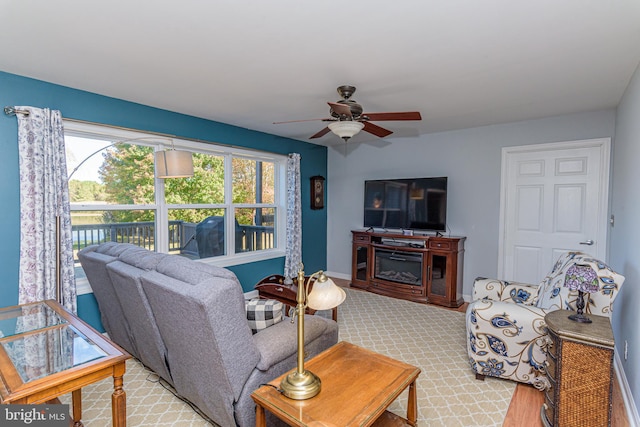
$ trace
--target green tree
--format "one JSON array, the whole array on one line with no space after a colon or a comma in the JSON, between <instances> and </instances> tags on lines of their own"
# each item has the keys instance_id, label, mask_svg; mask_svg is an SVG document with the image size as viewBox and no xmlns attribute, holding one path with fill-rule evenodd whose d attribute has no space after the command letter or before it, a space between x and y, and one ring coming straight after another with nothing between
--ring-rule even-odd
<instances>
[{"instance_id":1,"label":"green tree","mask_svg":"<svg viewBox=\"0 0 640 427\"><path fill-rule=\"evenodd\" d=\"M98 172L103 183L104 199L108 204L151 204L155 203L154 184L154 162L153 147L123 144L106 150L103 154L104 161ZM224 204L224 159L220 156L193 152L194 176L187 178L173 178L164 180L166 203L171 204ZM233 158L232 163L233 186L232 197L234 203L256 203L256 161L238 158ZM224 214L223 209L170 209L168 219L197 223L209 216L219 216ZM129 210L127 211L110 211L105 213L104 222L128 222L153 221L153 211ZM273 203L274 171L273 163L263 163L262 202ZM238 220L240 224L253 224L255 209L243 209L238 211Z\"/></svg>"},{"instance_id":2,"label":"green tree","mask_svg":"<svg viewBox=\"0 0 640 427\"><path fill-rule=\"evenodd\" d=\"M106 200L104 185L94 181L87 181L71 180L69 183L70 202L83 202L102 201Z\"/></svg>"},{"instance_id":3,"label":"green tree","mask_svg":"<svg viewBox=\"0 0 640 427\"><path fill-rule=\"evenodd\" d=\"M238 158L232 158L232 164L233 186L233 203L273 203L274 199L274 165L270 162L257 162L253 160ZM256 213L256 209L248 209L244 208L237 212L237 218L239 223L245 225L249 225L253 224ZM256 185L259 175L261 179L260 185L261 191L258 196ZM258 166L262 171L258 175Z\"/></svg>"},{"instance_id":4,"label":"green tree","mask_svg":"<svg viewBox=\"0 0 640 427\"><path fill-rule=\"evenodd\" d=\"M111 204L155 204L154 187L154 167L153 148L135 145L123 144L106 150L103 154L104 161L99 170L99 175L105 186L106 201ZM153 212L137 210L139 211L110 211L105 213L105 222L153 221Z\"/></svg>"},{"instance_id":5,"label":"green tree","mask_svg":"<svg viewBox=\"0 0 640 427\"><path fill-rule=\"evenodd\" d=\"M194 173L193 177L187 178L165 179L165 199L168 204L224 204L224 158L217 156L198 153L193 153ZM169 213L169 219L197 223L209 216L220 216L224 214L223 209L171 209Z\"/></svg>"}]
</instances>

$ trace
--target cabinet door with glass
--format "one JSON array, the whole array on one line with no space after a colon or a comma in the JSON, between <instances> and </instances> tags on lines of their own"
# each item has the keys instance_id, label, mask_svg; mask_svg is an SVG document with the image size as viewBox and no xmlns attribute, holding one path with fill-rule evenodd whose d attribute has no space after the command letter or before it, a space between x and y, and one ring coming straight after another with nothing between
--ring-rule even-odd
<instances>
[{"instance_id":1,"label":"cabinet door with glass","mask_svg":"<svg viewBox=\"0 0 640 427\"><path fill-rule=\"evenodd\" d=\"M462 273L458 267L461 266L461 254L454 250L446 251L429 250L427 256L428 260L427 265L427 302L450 307L459 307L463 302L461 295Z\"/></svg>"},{"instance_id":2,"label":"cabinet door with glass","mask_svg":"<svg viewBox=\"0 0 640 427\"><path fill-rule=\"evenodd\" d=\"M368 288L369 284L370 257L371 247L369 244L361 244L353 243L352 266L352 281L351 285L355 287Z\"/></svg>"}]
</instances>

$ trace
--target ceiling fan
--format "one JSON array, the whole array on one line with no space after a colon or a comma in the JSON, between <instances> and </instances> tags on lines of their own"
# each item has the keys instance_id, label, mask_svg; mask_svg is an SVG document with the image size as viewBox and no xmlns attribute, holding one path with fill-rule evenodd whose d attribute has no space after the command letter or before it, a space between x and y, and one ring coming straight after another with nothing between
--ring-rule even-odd
<instances>
[{"instance_id":1,"label":"ceiling fan","mask_svg":"<svg viewBox=\"0 0 640 427\"><path fill-rule=\"evenodd\" d=\"M273 122L277 124L319 120L318 121L332 122L328 126L311 136L310 139L320 138L331 131L340 137L346 142L361 130L365 131L379 137L386 137L394 132L372 123L372 121L398 121L421 120L421 116L419 112L398 112L364 113L361 105L351 98L356 90L355 86L345 85L337 87L337 91L342 99L336 102L330 102L326 103L330 106L330 117L321 119L299 120L280 122Z\"/></svg>"}]
</instances>

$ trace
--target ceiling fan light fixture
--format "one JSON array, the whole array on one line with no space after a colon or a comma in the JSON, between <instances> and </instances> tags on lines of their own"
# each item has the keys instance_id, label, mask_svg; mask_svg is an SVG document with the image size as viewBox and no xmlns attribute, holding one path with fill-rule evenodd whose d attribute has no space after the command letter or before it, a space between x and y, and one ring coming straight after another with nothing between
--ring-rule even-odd
<instances>
[{"instance_id":1,"label":"ceiling fan light fixture","mask_svg":"<svg viewBox=\"0 0 640 427\"><path fill-rule=\"evenodd\" d=\"M364 124L360 122L356 121L336 121L328 125L329 129L335 134L347 142L349 139L357 134L364 128Z\"/></svg>"}]
</instances>

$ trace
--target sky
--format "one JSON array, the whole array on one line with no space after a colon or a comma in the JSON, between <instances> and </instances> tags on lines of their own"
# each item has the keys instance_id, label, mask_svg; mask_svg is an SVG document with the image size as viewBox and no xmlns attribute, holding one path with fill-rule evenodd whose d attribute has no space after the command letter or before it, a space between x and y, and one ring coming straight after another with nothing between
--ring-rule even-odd
<instances>
[{"instance_id":1,"label":"sky","mask_svg":"<svg viewBox=\"0 0 640 427\"><path fill-rule=\"evenodd\" d=\"M83 181L89 180L90 181L101 182L99 178L98 171L103 162L102 150L96 154L96 151L107 147L112 143L108 141L91 139L71 136L65 136L67 171L69 175L83 160L87 159L78 170L73 174L72 179Z\"/></svg>"}]
</instances>

